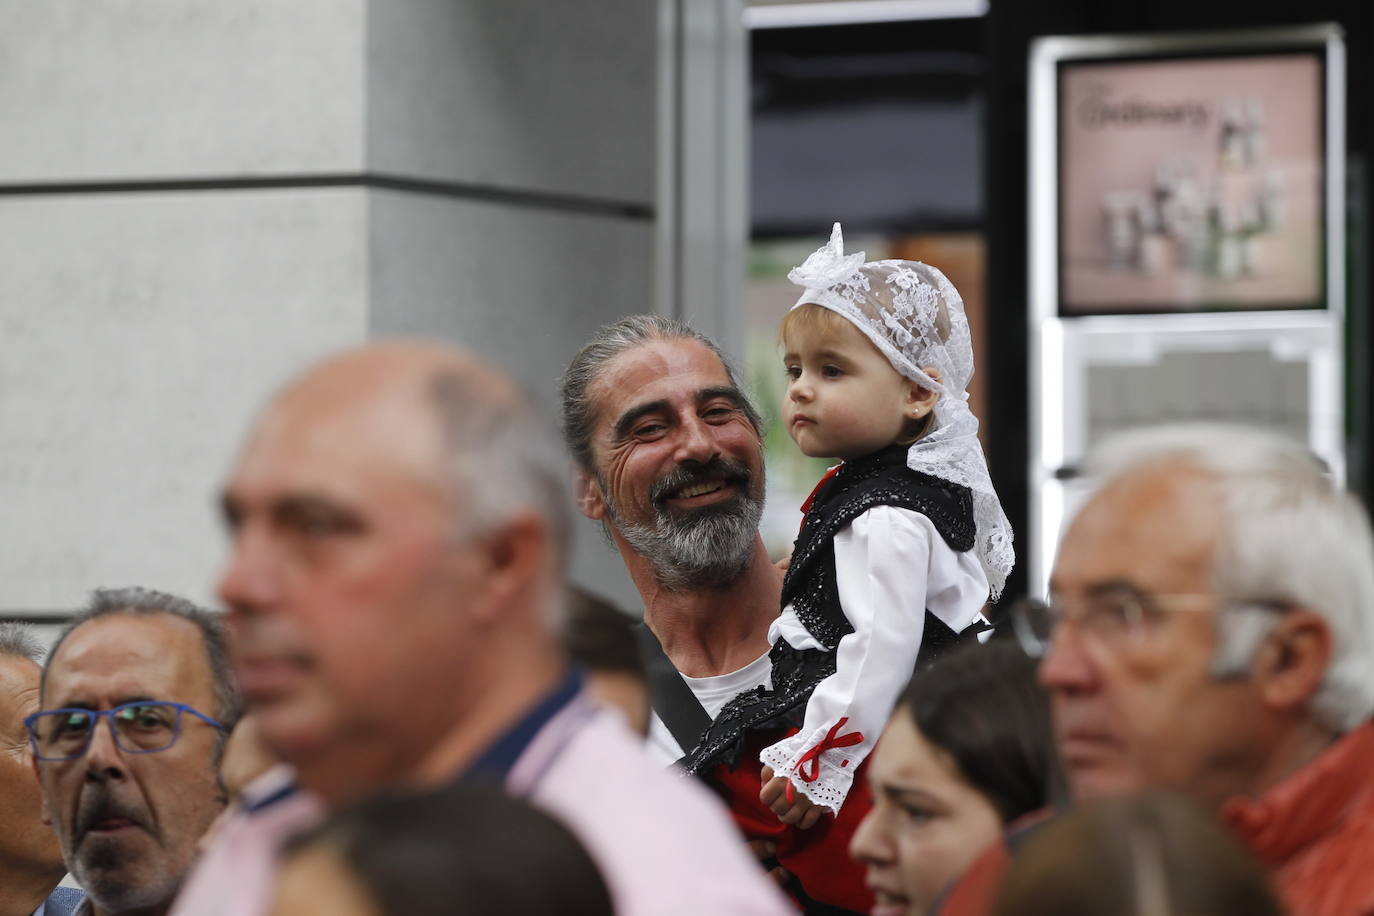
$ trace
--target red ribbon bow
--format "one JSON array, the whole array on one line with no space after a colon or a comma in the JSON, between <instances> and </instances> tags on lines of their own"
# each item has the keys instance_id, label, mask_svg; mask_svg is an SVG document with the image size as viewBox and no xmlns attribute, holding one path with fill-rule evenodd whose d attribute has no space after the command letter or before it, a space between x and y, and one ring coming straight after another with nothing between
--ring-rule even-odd
<instances>
[{"instance_id":1,"label":"red ribbon bow","mask_svg":"<svg viewBox=\"0 0 1374 916\"><path fill-rule=\"evenodd\" d=\"M848 722L847 717L843 717L831 728L824 739L804 754L797 763L795 768L800 779L805 782L814 782L819 778L820 756L824 751L852 746L860 743L865 739L861 732L852 732L842 735L838 735L839 730ZM809 766L809 773L804 769Z\"/></svg>"}]
</instances>

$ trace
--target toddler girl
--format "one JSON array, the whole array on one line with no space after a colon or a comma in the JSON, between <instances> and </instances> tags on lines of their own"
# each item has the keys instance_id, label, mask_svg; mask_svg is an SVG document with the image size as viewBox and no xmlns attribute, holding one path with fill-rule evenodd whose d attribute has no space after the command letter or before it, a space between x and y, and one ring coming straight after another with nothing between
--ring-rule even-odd
<instances>
[{"instance_id":1,"label":"toddler girl","mask_svg":"<svg viewBox=\"0 0 1374 916\"><path fill-rule=\"evenodd\" d=\"M805 292L783 321L781 334L789 383L782 411L791 437L807 455L840 458L803 506L804 519L783 584L783 612L771 627L772 686L745 692L729 702L682 765L699 774L723 764L733 772L747 751L762 763L760 801L785 823L809 828L825 809L837 814L914 668L960 639L986 628L980 612L990 597L996 598L1013 564L1012 534L990 480L965 390L973 370L971 339L960 295L940 271L919 262L888 260L865 263L863 252L845 256L838 223L829 242L788 275ZM741 793L734 776L712 773L736 799Z\"/></svg>"}]
</instances>

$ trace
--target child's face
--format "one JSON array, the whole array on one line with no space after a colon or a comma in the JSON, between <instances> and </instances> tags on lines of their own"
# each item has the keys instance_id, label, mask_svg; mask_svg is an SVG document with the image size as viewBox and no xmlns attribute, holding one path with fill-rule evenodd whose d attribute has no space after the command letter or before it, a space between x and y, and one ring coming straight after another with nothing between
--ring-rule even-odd
<instances>
[{"instance_id":1,"label":"child's face","mask_svg":"<svg viewBox=\"0 0 1374 916\"><path fill-rule=\"evenodd\" d=\"M909 420L919 415L923 402L921 388L900 374L857 328L846 321L830 323L831 329L801 328L786 334L784 361L789 380L782 411L789 435L804 454L814 457L849 459L868 455L899 440Z\"/></svg>"}]
</instances>

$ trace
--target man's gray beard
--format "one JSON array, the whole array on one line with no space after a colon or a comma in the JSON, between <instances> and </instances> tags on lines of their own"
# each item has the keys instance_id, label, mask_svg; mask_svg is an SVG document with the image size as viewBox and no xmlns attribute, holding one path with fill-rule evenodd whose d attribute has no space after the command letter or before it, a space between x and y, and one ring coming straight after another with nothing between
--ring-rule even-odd
<instances>
[{"instance_id":1,"label":"man's gray beard","mask_svg":"<svg viewBox=\"0 0 1374 916\"><path fill-rule=\"evenodd\" d=\"M180 885L181 875L158 874L158 866L166 867L168 863L134 863L131 859L138 855L122 849L116 840L100 840L85 845L72 861L72 874L95 904L108 911L125 911L151 908L170 901ZM151 870L151 875L139 874Z\"/></svg>"},{"instance_id":2,"label":"man's gray beard","mask_svg":"<svg viewBox=\"0 0 1374 916\"><path fill-rule=\"evenodd\" d=\"M653 526L629 523L620 517L614 506L608 505L611 521L632 548L648 562L657 582L669 591L686 591L704 588L720 588L735 582L745 571L753 557L764 501L743 493L728 505L678 516L657 509Z\"/></svg>"}]
</instances>

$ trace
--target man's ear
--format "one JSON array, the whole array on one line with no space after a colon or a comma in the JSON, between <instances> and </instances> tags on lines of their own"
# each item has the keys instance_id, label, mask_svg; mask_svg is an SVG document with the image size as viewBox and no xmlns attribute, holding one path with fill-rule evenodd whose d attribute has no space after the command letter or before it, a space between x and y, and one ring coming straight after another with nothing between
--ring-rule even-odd
<instances>
[{"instance_id":1,"label":"man's ear","mask_svg":"<svg viewBox=\"0 0 1374 916\"><path fill-rule=\"evenodd\" d=\"M1325 619L1314 612L1299 608L1285 612L1266 639L1254 665L1256 682L1265 704L1280 711L1304 708L1319 691L1332 662L1334 635Z\"/></svg>"},{"instance_id":2,"label":"man's ear","mask_svg":"<svg viewBox=\"0 0 1374 916\"><path fill-rule=\"evenodd\" d=\"M584 516L597 521L604 521L606 517L606 507L603 493L599 482L594 476L582 468L577 468L574 473L573 487L575 500L579 510Z\"/></svg>"},{"instance_id":3,"label":"man's ear","mask_svg":"<svg viewBox=\"0 0 1374 916\"><path fill-rule=\"evenodd\" d=\"M507 613L514 595L547 574L552 564L552 537L547 520L533 512L522 512L479 540L477 545L480 576L474 583L469 607L476 617L494 617Z\"/></svg>"}]
</instances>

